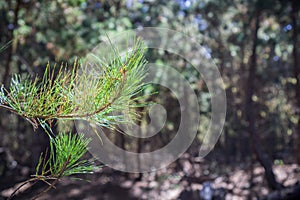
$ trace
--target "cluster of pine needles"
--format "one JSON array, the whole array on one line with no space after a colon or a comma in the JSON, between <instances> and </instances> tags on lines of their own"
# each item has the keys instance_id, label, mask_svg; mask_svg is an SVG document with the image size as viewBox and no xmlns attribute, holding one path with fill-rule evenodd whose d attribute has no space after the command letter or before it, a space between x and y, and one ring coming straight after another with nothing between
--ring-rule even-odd
<instances>
[{"instance_id":1,"label":"cluster of pine needles","mask_svg":"<svg viewBox=\"0 0 300 200\"><path fill-rule=\"evenodd\" d=\"M32 81L30 77L23 79L18 75L14 75L11 81L11 84L8 90L2 86L0 92L0 107L7 109L25 118L36 128L44 122L50 122L54 119L69 119L73 120L80 119L84 119L102 126L107 126L128 120L124 113L120 115L112 115L112 113L118 113L124 110L125 104L129 109L131 117L135 115L133 107L142 106L137 104L137 99L140 98L137 94L142 90L143 86L142 81L145 75L145 68L144 49L141 41L137 41L132 51L123 58L116 51L117 55L109 64L105 62L95 55L93 59L83 62L75 62L72 70L67 70L67 66L61 65L58 70L48 64L45 71L42 79L36 78Z\"/></svg>"}]
</instances>

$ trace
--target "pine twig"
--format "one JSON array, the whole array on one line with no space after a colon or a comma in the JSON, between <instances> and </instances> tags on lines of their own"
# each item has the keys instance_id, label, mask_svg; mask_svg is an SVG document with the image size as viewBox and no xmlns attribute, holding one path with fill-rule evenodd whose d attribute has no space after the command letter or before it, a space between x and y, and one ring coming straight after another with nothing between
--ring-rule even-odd
<instances>
[{"instance_id":1,"label":"pine twig","mask_svg":"<svg viewBox=\"0 0 300 200\"><path fill-rule=\"evenodd\" d=\"M71 154L70 154L67 160L64 164L59 173L57 177L55 177L55 179L52 184L51 184L43 191L39 193L39 194L32 198L32 200L34 200L40 197L44 194L46 193L54 187L55 189L55 185L59 180L62 176L67 167L68 164L71 158Z\"/></svg>"}]
</instances>

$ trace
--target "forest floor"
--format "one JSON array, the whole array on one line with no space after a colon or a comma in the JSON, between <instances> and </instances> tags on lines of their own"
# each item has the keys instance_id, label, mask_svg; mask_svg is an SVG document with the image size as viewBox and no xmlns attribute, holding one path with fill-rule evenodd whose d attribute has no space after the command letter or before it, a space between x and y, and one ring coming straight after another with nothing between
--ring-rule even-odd
<instances>
[{"instance_id":1,"label":"forest floor","mask_svg":"<svg viewBox=\"0 0 300 200\"><path fill-rule=\"evenodd\" d=\"M68 199L77 200L120 200L135 200L139 199L156 200L184 200L199 199L199 192L202 188L203 181L210 181L214 189L222 192L223 199L233 200L246 199L251 195L252 199L257 199L262 196L266 195L270 192L264 177L264 169L257 164L253 164L253 171L246 167L241 166L235 167L225 167L216 166L211 168L206 161L193 159L184 156L165 169L150 173L146 173L139 177L139 174L127 174L115 171L107 167L102 168L101 171L91 175L81 176L82 180L72 178L62 178L55 188L38 199L43 200L53 199L58 200L64 200ZM286 186L294 185L300 178L300 169L298 165L294 164L282 164L274 166L274 172L279 182ZM10 188L0 192L3 197L8 196L14 190ZM44 188L37 188L34 193L41 191ZM252 185L250 182L252 176Z\"/></svg>"}]
</instances>

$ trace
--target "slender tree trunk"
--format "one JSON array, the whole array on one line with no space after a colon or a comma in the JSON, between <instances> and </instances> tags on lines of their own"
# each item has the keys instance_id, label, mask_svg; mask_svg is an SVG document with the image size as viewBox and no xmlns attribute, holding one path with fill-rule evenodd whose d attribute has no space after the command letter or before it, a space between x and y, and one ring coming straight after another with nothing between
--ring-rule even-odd
<instances>
[{"instance_id":1,"label":"slender tree trunk","mask_svg":"<svg viewBox=\"0 0 300 200\"><path fill-rule=\"evenodd\" d=\"M2 78L2 82L5 84L7 82L10 71L10 66L14 49L12 45L10 45L8 49L8 55L5 66L5 70ZM14 12L13 29L10 34L9 37L9 41L13 40L14 38L14 33L13 35L14 30L17 26L18 22L18 16L20 8L21 0L17 0L16 5Z\"/></svg>"},{"instance_id":2,"label":"slender tree trunk","mask_svg":"<svg viewBox=\"0 0 300 200\"><path fill-rule=\"evenodd\" d=\"M255 111L253 100L252 98L254 94L254 90L255 86L254 86L257 68L257 55L256 57L257 51L258 39L257 32L258 34L259 24L260 12L258 9L255 16L255 25L254 30L252 50L252 54L250 60L249 72L247 80L246 103L246 117L248 124L248 132L250 137L251 147L255 154L258 160L263 167L265 171L265 176L269 186L272 189L280 189L281 185L277 182L272 168L272 163L261 147L260 141L255 129L255 120L254 109Z\"/></svg>"},{"instance_id":3,"label":"slender tree trunk","mask_svg":"<svg viewBox=\"0 0 300 200\"><path fill-rule=\"evenodd\" d=\"M300 113L300 69L298 55L299 57L298 50L298 36L297 17L300 3L295 0L292 0L292 9L291 16L293 31L292 39L293 43L293 62L294 76L296 79L295 90L296 104L297 109L296 110L296 114L299 116ZM295 141L296 147L296 155L295 153L297 163L300 164L300 116L296 127L296 143Z\"/></svg>"},{"instance_id":4,"label":"slender tree trunk","mask_svg":"<svg viewBox=\"0 0 300 200\"><path fill-rule=\"evenodd\" d=\"M138 134L139 138L137 138L137 152L139 155L137 158L138 170L141 171L141 158L140 158L143 146L143 142L141 137L143 133L141 133L140 130ZM138 173L138 175L136 179L134 180L138 181L141 181L142 179L143 174L142 173ZM141 126L141 122L139 125Z\"/></svg>"}]
</instances>

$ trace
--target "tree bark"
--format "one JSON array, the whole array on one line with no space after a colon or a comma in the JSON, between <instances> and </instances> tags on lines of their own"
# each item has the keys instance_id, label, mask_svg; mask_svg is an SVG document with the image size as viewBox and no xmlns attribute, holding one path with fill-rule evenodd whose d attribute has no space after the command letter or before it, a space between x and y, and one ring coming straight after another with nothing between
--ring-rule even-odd
<instances>
[{"instance_id":1,"label":"tree bark","mask_svg":"<svg viewBox=\"0 0 300 200\"><path fill-rule=\"evenodd\" d=\"M248 132L250 137L251 147L255 154L259 162L263 167L265 171L265 177L267 181L270 188L274 190L276 189L280 189L281 185L277 182L272 168L272 163L261 147L260 141L257 133L255 129L254 103L252 98L254 94L254 90L255 86L254 84L256 75L257 67L257 57L258 35L257 35L259 27L259 20L261 12L260 10L257 10L255 16L255 25L254 30L252 50L252 54L250 59L250 63L248 76L247 80L246 103L246 119L248 123L248 128L247 126Z\"/></svg>"},{"instance_id":2,"label":"tree bark","mask_svg":"<svg viewBox=\"0 0 300 200\"><path fill-rule=\"evenodd\" d=\"M299 116L300 110L300 69L298 57L298 36L297 17L300 3L296 0L292 0L291 3L292 10L291 15L292 24L293 30L292 40L293 44L293 66L294 76L296 80L295 88L296 106L296 112L295 114ZM296 149L296 155L295 153L297 163L300 164L300 116L298 120L296 127L296 143L295 141Z\"/></svg>"}]
</instances>

